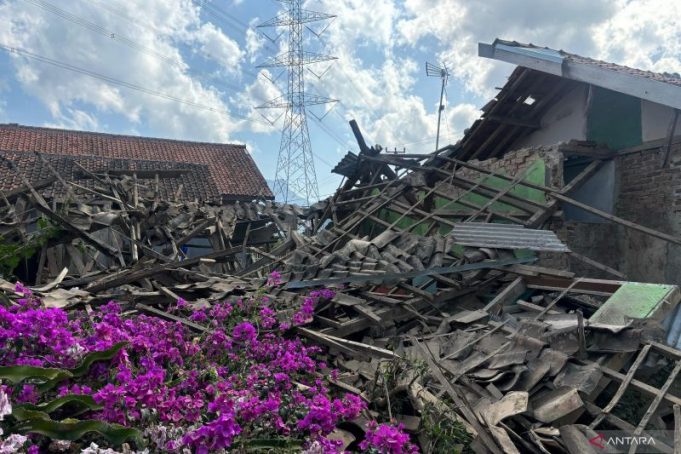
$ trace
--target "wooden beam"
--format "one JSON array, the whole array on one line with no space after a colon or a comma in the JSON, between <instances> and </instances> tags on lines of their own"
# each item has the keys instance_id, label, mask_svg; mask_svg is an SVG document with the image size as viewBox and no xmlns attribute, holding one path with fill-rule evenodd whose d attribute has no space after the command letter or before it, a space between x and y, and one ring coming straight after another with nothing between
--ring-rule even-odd
<instances>
[{"instance_id":1,"label":"wooden beam","mask_svg":"<svg viewBox=\"0 0 681 454\"><path fill-rule=\"evenodd\" d=\"M610 267L590 258L575 252L571 251L568 255L584 263L614 276L620 279L625 280L627 279L626 275L615 269Z\"/></svg>"},{"instance_id":2,"label":"wooden beam","mask_svg":"<svg viewBox=\"0 0 681 454\"><path fill-rule=\"evenodd\" d=\"M620 383L619 387L615 394L607 405L607 406L602 409L602 413L593 420L589 426L591 429L595 429L610 412L614 409L632 381L636 372L643 362L651 348L651 344L646 344L640 351L636 359L630 368L625 377Z\"/></svg>"},{"instance_id":3,"label":"wooden beam","mask_svg":"<svg viewBox=\"0 0 681 454\"><path fill-rule=\"evenodd\" d=\"M680 110L678 109L674 109L674 113L672 119L669 129L664 160L663 163L663 168L669 168L670 159L671 155L672 143L676 129L676 127L679 117Z\"/></svg>"},{"instance_id":4,"label":"wooden beam","mask_svg":"<svg viewBox=\"0 0 681 454\"><path fill-rule=\"evenodd\" d=\"M513 303L525 292L526 288L525 283L522 277L518 277L511 283L498 293L496 297L485 306L483 310L490 312L496 308L505 306Z\"/></svg>"},{"instance_id":5,"label":"wooden beam","mask_svg":"<svg viewBox=\"0 0 681 454\"><path fill-rule=\"evenodd\" d=\"M485 120L503 124L533 129L539 129L541 126L538 121L526 120L503 116L497 115L490 115L482 118Z\"/></svg>"},{"instance_id":6,"label":"wooden beam","mask_svg":"<svg viewBox=\"0 0 681 454\"><path fill-rule=\"evenodd\" d=\"M626 227L671 243L681 245L681 238L666 234L650 228L634 223L575 200L561 193L561 191L552 188L527 182L520 182L519 185L543 191L553 198L586 211L595 215ZM458 164L464 167L468 168L512 182L513 178L507 176L469 163L450 158L441 158Z\"/></svg>"}]
</instances>

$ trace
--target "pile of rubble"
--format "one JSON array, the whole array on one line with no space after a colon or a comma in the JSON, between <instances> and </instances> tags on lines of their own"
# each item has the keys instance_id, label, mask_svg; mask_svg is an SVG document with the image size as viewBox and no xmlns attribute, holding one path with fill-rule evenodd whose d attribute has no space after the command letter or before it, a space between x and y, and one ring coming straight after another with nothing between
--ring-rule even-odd
<instances>
[{"instance_id":1,"label":"pile of rubble","mask_svg":"<svg viewBox=\"0 0 681 454\"><path fill-rule=\"evenodd\" d=\"M354 124L360 154L349 153L334 170L346 179L334 196L308 209L262 202L219 204L160 199L157 176L87 174L89 185L56 177L49 200L26 179L23 187L5 195L0 212L3 242L35 241L35 254L14 269L50 307L88 307L114 299L127 305L127 309L174 320L200 332L208 329L165 310L180 297L197 307L263 290L283 307L280 317L288 316L312 289L333 288L335 296L317 306L313 323L296 328L300 335L328 348L328 363L341 371L333 384L363 397L373 412L405 424L426 452L451 452L443 433L464 426L459 442L469 441L473 452L585 453L612 449L603 430L638 438L655 434L655 449L668 453L681 449L681 395L677 391L681 352L675 348L681 336L681 319L677 315L681 294L676 286L626 282L618 271L572 252L549 230L543 230L566 203L643 233L681 245L681 240L610 215L571 199L569 194L599 168L598 158L564 188L529 184L521 175L506 176L460 160L447 148L430 155L391 155L367 146ZM541 264L546 254L569 254L620 280L592 279ZM281 286L266 286L267 275L275 269L281 274ZM543 201L520 195L517 186L541 193ZM572 152L587 153L572 143ZM491 178L508 183L492 185Z\"/></svg>"}]
</instances>

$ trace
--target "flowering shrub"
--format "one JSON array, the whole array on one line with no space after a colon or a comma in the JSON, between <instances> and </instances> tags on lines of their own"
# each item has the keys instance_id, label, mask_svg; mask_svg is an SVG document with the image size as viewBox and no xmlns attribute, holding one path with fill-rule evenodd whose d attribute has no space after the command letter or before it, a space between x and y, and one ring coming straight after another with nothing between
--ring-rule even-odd
<instances>
[{"instance_id":1,"label":"flowering shrub","mask_svg":"<svg viewBox=\"0 0 681 454\"><path fill-rule=\"evenodd\" d=\"M410 454L419 452L418 448L414 445L410 443L410 439L409 435L403 432L404 428L402 424L395 426L384 424L378 425L373 421L368 423L365 438L360 444L360 449L367 450L372 453L387 454Z\"/></svg>"},{"instance_id":2,"label":"flowering shrub","mask_svg":"<svg viewBox=\"0 0 681 454\"><path fill-rule=\"evenodd\" d=\"M90 313L44 308L28 289L17 283L16 292L22 296L17 305L0 308L0 366L25 365L54 368L75 368L88 354L107 350L121 343L125 345L110 361L94 362L83 376L63 380L55 389L43 392L31 383L0 387L0 428L12 430L12 404L35 403L65 396L86 396L95 402L85 417L140 429L144 444L152 451L179 452L188 447L194 452L205 453L232 447L248 448L253 441L284 440L303 449L318 446L325 452L339 452L338 442L326 438L340 422L357 418L366 408L362 400L353 394L333 395L326 377L333 374L319 358L321 348L307 345L288 331L290 323L277 320L275 310L268 299L261 296L241 300L220 302L207 309L192 310L187 302L180 298L171 310L206 326L206 332L197 337L185 325L143 315L125 318L119 304L111 302ZM415 453L401 428L371 427L362 449L382 453ZM292 319L293 326L310 322L317 302L335 296L329 289L310 293ZM51 443L48 439L35 435L10 435L3 440L0 431L0 454L6 445L18 450L24 445L33 450ZM268 283L276 286L281 278L273 273ZM100 448L94 442L88 449L95 453Z\"/></svg>"}]
</instances>

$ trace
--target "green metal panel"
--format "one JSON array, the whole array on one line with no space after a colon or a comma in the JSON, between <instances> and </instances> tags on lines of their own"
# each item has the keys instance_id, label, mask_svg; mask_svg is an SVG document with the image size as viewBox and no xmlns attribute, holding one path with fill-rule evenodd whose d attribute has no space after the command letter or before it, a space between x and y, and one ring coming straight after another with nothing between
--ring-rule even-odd
<instances>
[{"instance_id":1,"label":"green metal panel","mask_svg":"<svg viewBox=\"0 0 681 454\"><path fill-rule=\"evenodd\" d=\"M626 325L629 319L638 319L653 318L658 319L665 315L672 308L668 298L678 288L672 285L650 284L644 283L626 282L590 317L590 323L600 323L614 325Z\"/></svg>"},{"instance_id":2,"label":"green metal panel","mask_svg":"<svg viewBox=\"0 0 681 454\"><path fill-rule=\"evenodd\" d=\"M592 85L591 100L587 120L587 139L606 145L615 150L642 144L641 107L641 103L639 98L634 97L617 92L598 87Z\"/></svg>"}]
</instances>

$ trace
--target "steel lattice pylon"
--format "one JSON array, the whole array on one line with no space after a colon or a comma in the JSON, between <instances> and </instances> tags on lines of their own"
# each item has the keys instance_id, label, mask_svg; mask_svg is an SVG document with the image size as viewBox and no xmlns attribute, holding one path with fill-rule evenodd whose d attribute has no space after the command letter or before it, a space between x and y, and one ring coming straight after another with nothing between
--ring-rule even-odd
<instances>
[{"instance_id":1,"label":"steel lattice pylon","mask_svg":"<svg viewBox=\"0 0 681 454\"><path fill-rule=\"evenodd\" d=\"M286 67L288 74L287 94L257 107L261 109L274 108L286 109L273 190L285 203L291 200L293 193L303 197L308 205L320 199L308 128L306 110L308 106L335 102L335 100L318 96L306 97L304 71L306 65L333 60L333 57L307 52L303 50L304 24L331 19L332 15L302 9L302 0L279 0L287 7L284 13L263 23L258 27L287 27L288 47L287 51L258 66L258 68Z\"/></svg>"}]
</instances>

